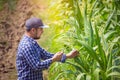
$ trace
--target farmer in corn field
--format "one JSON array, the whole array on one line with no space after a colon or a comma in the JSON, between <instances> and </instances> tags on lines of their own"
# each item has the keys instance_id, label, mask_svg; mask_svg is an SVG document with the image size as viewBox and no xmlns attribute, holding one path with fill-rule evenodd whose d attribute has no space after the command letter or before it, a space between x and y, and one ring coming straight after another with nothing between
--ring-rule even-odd
<instances>
[{"instance_id":1,"label":"farmer in corn field","mask_svg":"<svg viewBox=\"0 0 120 80\"><path fill-rule=\"evenodd\" d=\"M47 28L47 26L45 26L41 20L42 19L36 18L35 17L33 18L28 19L25 23L26 29L26 31L21 40L18 47L16 60L16 64L18 75L18 80L43 80L42 73L42 72L44 69L48 69L49 66L54 62L58 61L64 63L66 59L71 58L73 58L78 55L78 51L76 50L72 51L68 54L64 54L63 52L57 52L56 54L52 54L46 51L42 48L38 44L35 40L41 39L40 38L43 32L43 28Z\"/></svg>"}]
</instances>

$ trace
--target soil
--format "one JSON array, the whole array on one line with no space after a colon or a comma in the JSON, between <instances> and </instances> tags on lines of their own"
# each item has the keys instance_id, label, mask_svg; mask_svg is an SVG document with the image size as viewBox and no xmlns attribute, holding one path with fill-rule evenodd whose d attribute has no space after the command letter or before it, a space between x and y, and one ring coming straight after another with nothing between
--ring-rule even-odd
<instances>
[{"instance_id":1,"label":"soil","mask_svg":"<svg viewBox=\"0 0 120 80\"><path fill-rule=\"evenodd\" d=\"M16 63L15 61L16 59L16 53L17 47L22 35L24 34L24 27L25 29L24 24L25 20L32 16L33 14L32 9L34 9L34 7L30 1L31 0L17 0L16 5L14 6L16 6L14 10L10 10L7 3L5 4L3 9L0 12L0 80L17 80L16 65L15 67Z\"/></svg>"}]
</instances>

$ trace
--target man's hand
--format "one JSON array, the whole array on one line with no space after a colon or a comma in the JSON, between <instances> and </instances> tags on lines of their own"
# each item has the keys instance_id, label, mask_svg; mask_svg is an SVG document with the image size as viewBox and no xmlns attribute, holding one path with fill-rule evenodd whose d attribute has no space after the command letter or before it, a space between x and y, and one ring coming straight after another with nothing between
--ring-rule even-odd
<instances>
[{"instance_id":1,"label":"man's hand","mask_svg":"<svg viewBox=\"0 0 120 80\"><path fill-rule=\"evenodd\" d=\"M71 51L69 54L66 55L67 58L74 58L75 57L80 53L76 50Z\"/></svg>"},{"instance_id":2,"label":"man's hand","mask_svg":"<svg viewBox=\"0 0 120 80\"><path fill-rule=\"evenodd\" d=\"M64 52L57 52L52 58L52 62L59 61L61 60L63 53Z\"/></svg>"}]
</instances>

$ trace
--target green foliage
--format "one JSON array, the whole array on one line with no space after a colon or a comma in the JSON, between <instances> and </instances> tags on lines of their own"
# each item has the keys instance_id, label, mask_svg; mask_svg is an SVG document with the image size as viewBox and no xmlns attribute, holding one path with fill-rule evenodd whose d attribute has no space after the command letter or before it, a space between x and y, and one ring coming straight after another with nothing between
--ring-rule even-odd
<instances>
[{"instance_id":1,"label":"green foliage","mask_svg":"<svg viewBox=\"0 0 120 80\"><path fill-rule=\"evenodd\" d=\"M15 7L17 0L0 0L0 10L4 9L4 5L7 4L8 4L8 6L10 10L14 10L15 8Z\"/></svg>"},{"instance_id":2,"label":"green foliage","mask_svg":"<svg viewBox=\"0 0 120 80\"><path fill-rule=\"evenodd\" d=\"M3 9L3 5L5 4L6 0L0 0L0 10Z\"/></svg>"},{"instance_id":3,"label":"green foliage","mask_svg":"<svg viewBox=\"0 0 120 80\"><path fill-rule=\"evenodd\" d=\"M51 15L53 16L51 21L56 22L57 22L56 29L58 29L56 33L57 36L53 38L53 45L55 46L51 46L51 49L62 50L64 50L67 54L71 49L76 49L80 51L80 55L72 60L68 60L66 63L68 64L63 64L59 63L53 64L50 69L50 75L49 79L52 80L102 80L118 80L120 77L120 57L119 59L120 53L120 42L119 44L120 39L120 35L119 30L120 32L120 26L119 15L120 9L118 4L120 0L107 0L109 1L103 0L61 0L59 1L54 1L52 5L52 9L54 9L50 11L56 11ZM65 12L69 12L73 14L69 14L65 15L60 13L67 13ZM60 33L60 31L66 28L66 27L68 28L64 31ZM64 26L62 22L59 24L59 21L64 22ZM71 73L71 76L67 75ZM64 5L68 5L67 7ZM58 24L59 26L58 28L57 28ZM68 67L68 65L70 66L72 67ZM52 74L56 74L55 76Z\"/></svg>"}]
</instances>

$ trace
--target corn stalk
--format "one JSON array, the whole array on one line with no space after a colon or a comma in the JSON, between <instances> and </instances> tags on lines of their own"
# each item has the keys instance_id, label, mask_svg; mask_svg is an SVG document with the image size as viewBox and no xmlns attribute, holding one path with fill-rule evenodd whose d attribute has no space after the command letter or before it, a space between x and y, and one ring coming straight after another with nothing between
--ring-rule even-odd
<instances>
[{"instance_id":1,"label":"corn stalk","mask_svg":"<svg viewBox=\"0 0 120 80\"><path fill-rule=\"evenodd\" d=\"M61 68L61 72L57 71L58 73L57 80L59 79L67 80L68 78L72 80L115 80L120 78L120 71L119 73L120 68L120 64L116 64L119 60L120 59L118 55L119 55L120 51L120 43L119 45L120 36L118 32L118 29L119 23L117 19L118 17L119 9L115 6L118 6L116 2L115 1L87 0L69 0L71 1L65 0L65 2L70 4L74 13L73 15L69 16L68 22L67 20L66 23L67 24L71 26L68 31L61 36L60 34L56 39L64 45L63 47L66 52L68 52L74 48L79 50L80 51L80 55L78 57L74 58L74 61L68 60L66 63L72 66L70 69L68 67L66 71L66 67L59 67L60 70ZM70 74L74 76L74 79L73 79L67 75ZM111 5L105 5L109 3ZM59 65L55 67L57 68ZM70 71L69 73L68 68Z\"/></svg>"}]
</instances>

